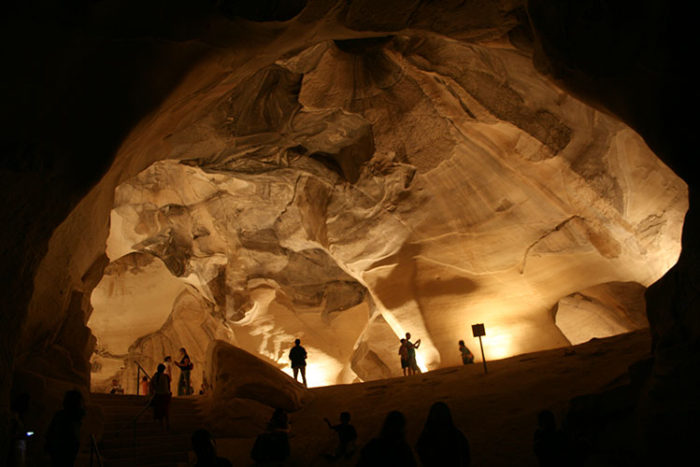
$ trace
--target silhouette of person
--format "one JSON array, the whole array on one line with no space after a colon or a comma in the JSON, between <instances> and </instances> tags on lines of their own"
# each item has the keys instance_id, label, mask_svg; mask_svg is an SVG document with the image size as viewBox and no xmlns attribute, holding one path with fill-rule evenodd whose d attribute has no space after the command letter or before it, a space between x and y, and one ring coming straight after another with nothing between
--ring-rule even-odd
<instances>
[{"instance_id":1,"label":"silhouette of person","mask_svg":"<svg viewBox=\"0 0 700 467\"><path fill-rule=\"evenodd\" d=\"M300 344L300 339L295 339L295 346L290 350L289 357L293 371L294 379L298 381L298 374L301 373L303 384L307 388L307 382L305 374L306 363L307 353L305 349Z\"/></svg>"},{"instance_id":2,"label":"silhouette of person","mask_svg":"<svg viewBox=\"0 0 700 467\"><path fill-rule=\"evenodd\" d=\"M279 465L287 459L290 453L290 448L288 436L289 428L287 413L282 409L278 408L274 412L267 426L266 431L258 436L251 451L251 458L255 461L255 465L262 466L266 466Z\"/></svg>"},{"instance_id":3,"label":"silhouette of person","mask_svg":"<svg viewBox=\"0 0 700 467\"><path fill-rule=\"evenodd\" d=\"M151 403L153 410L153 419L159 421L162 429L169 430L169 409L171 400L170 383L169 378L165 373L165 365L161 363L157 366L157 371L151 379L151 392L153 396Z\"/></svg>"},{"instance_id":4,"label":"silhouette of person","mask_svg":"<svg viewBox=\"0 0 700 467\"><path fill-rule=\"evenodd\" d=\"M46 440L46 449L51 459L51 465L55 467L62 467L73 466L79 450L80 444L80 432L83 418L85 414L83 395L77 390L70 390L65 393L63 401L63 408L56 413L51 421L47 431Z\"/></svg>"},{"instance_id":5,"label":"silhouette of person","mask_svg":"<svg viewBox=\"0 0 700 467\"><path fill-rule=\"evenodd\" d=\"M149 395L150 389L150 383L147 376L143 376L141 381L140 384L140 390L142 395L147 396Z\"/></svg>"},{"instance_id":6,"label":"silhouette of person","mask_svg":"<svg viewBox=\"0 0 700 467\"><path fill-rule=\"evenodd\" d=\"M181 372L180 377L178 383L178 396L188 395L192 394L192 391L190 381L190 373L193 368L193 364L185 348L180 348L181 358L180 362L172 362L180 368Z\"/></svg>"},{"instance_id":7,"label":"silhouette of person","mask_svg":"<svg viewBox=\"0 0 700 467\"><path fill-rule=\"evenodd\" d=\"M554 414L548 410L543 410L538 415L538 428L534 433L533 447L535 454L538 459L540 467L555 467L566 465L566 440L564 434L556 428L556 422Z\"/></svg>"},{"instance_id":8,"label":"silhouette of person","mask_svg":"<svg viewBox=\"0 0 700 467\"><path fill-rule=\"evenodd\" d=\"M26 463L27 440L29 436L25 428L24 417L29 407L30 397L28 393L21 393L13 398L10 405L11 415L9 422L9 429L8 431L10 443L7 459L7 467L24 467Z\"/></svg>"},{"instance_id":9,"label":"silhouette of person","mask_svg":"<svg viewBox=\"0 0 700 467\"><path fill-rule=\"evenodd\" d=\"M474 362L474 356L471 351L467 348L463 340L459 340L458 345L459 343L459 349L463 363L464 365L471 364Z\"/></svg>"},{"instance_id":10,"label":"silhouette of person","mask_svg":"<svg viewBox=\"0 0 700 467\"><path fill-rule=\"evenodd\" d=\"M349 412L342 412L340 415L340 424L334 425L326 418L324 418L330 429L335 430L339 438L339 442L334 454L331 456L327 456L331 459L338 459L342 457L351 458L355 452L355 442L357 438L357 433L354 427L350 423L351 416Z\"/></svg>"},{"instance_id":11,"label":"silhouette of person","mask_svg":"<svg viewBox=\"0 0 700 467\"><path fill-rule=\"evenodd\" d=\"M113 379L112 381L112 385L110 390L110 394L124 394L124 390L117 379Z\"/></svg>"},{"instance_id":12,"label":"silhouette of person","mask_svg":"<svg viewBox=\"0 0 700 467\"><path fill-rule=\"evenodd\" d=\"M232 463L228 460L222 457L217 456L215 441L210 433L204 429L197 429L192 435L191 439L193 450L197 458L197 461L194 467L232 467Z\"/></svg>"},{"instance_id":13,"label":"silhouette of person","mask_svg":"<svg viewBox=\"0 0 700 467\"><path fill-rule=\"evenodd\" d=\"M469 444L467 439L458 428L454 425L450 410L444 402L436 402L431 407L423 429L416 444L416 451L421 462L424 467L468 467L471 461Z\"/></svg>"},{"instance_id":14,"label":"silhouette of person","mask_svg":"<svg viewBox=\"0 0 700 467\"><path fill-rule=\"evenodd\" d=\"M405 377L409 368L409 360L408 349L406 345L406 340L407 339L404 338L400 339L401 343L398 352L400 356L402 371Z\"/></svg>"},{"instance_id":15,"label":"silhouette of person","mask_svg":"<svg viewBox=\"0 0 700 467\"><path fill-rule=\"evenodd\" d=\"M360 458L357 465L359 467L381 467L390 466L413 467L417 465L412 451L405 438L405 431L406 421L404 415L398 411L392 411L387 414L379 437L370 440L360 452Z\"/></svg>"},{"instance_id":16,"label":"silhouette of person","mask_svg":"<svg viewBox=\"0 0 700 467\"><path fill-rule=\"evenodd\" d=\"M168 376L170 382L172 382L173 377L172 372L172 357L170 356L165 356L163 364L165 365L165 369L164 373Z\"/></svg>"},{"instance_id":17,"label":"silhouette of person","mask_svg":"<svg viewBox=\"0 0 700 467\"><path fill-rule=\"evenodd\" d=\"M417 364L416 358L416 354L415 350L419 348L422 340L418 339L414 344L410 340L411 335L408 331L406 334L405 345L407 349L409 369L409 373L413 375L421 372Z\"/></svg>"}]
</instances>

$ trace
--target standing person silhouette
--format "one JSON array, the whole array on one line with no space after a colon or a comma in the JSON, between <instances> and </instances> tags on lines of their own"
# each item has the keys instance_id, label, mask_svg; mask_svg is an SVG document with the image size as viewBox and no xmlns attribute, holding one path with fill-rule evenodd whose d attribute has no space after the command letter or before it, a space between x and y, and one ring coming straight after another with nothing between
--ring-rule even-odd
<instances>
[{"instance_id":1,"label":"standing person silhouette","mask_svg":"<svg viewBox=\"0 0 700 467\"><path fill-rule=\"evenodd\" d=\"M425 424L416 445L416 451L421 462L424 467L469 467L471 462L470 451L468 440L454 424L448 406L443 402L436 402L431 407Z\"/></svg>"},{"instance_id":2,"label":"standing person silhouette","mask_svg":"<svg viewBox=\"0 0 700 467\"><path fill-rule=\"evenodd\" d=\"M166 356L164 359L163 364L165 365L165 369L164 373L168 376L170 382L172 382L173 378L172 369L172 360L171 356Z\"/></svg>"},{"instance_id":3,"label":"standing person silhouette","mask_svg":"<svg viewBox=\"0 0 700 467\"><path fill-rule=\"evenodd\" d=\"M301 373L303 385L308 388L305 372L307 353L305 349L300 344L300 339L295 339L295 346L290 350L289 357L293 371L294 380L298 381L298 373Z\"/></svg>"},{"instance_id":4,"label":"standing person silhouette","mask_svg":"<svg viewBox=\"0 0 700 467\"><path fill-rule=\"evenodd\" d=\"M70 390L65 393L63 401L63 409L57 412L54 416L48 428L46 438L46 447L51 459L51 465L55 467L65 467L74 465L80 446L80 435L82 420L85 415L84 400L82 394L77 390Z\"/></svg>"},{"instance_id":5,"label":"standing person silhouette","mask_svg":"<svg viewBox=\"0 0 700 467\"><path fill-rule=\"evenodd\" d=\"M265 432L258 435L251 451L251 457L255 462L256 466L280 467L286 465L286 461L290 454L289 435L290 427L287 413L282 408L276 408L268 424Z\"/></svg>"},{"instance_id":6,"label":"standing person silhouette","mask_svg":"<svg viewBox=\"0 0 700 467\"><path fill-rule=\"evenodd\" d=\"M333 455L326 456L327 459L334 460L344 457L349 459L355 454L355 442L357 439L357 433L354 427L350 423L351 416L349 412L341 412L340 417L340 424L332 425L328 418L324 418L324 420L330 429L335 431L338 436L338 444Z\"/></svg>"},{"instance_id":7,"label":"standing person silhouette","mask_svg":"<svg viewBox=\"0 0 700 467\"><path fill-rule=\"evenodd\" d=\"M193 364L185 348L184 347L180 349L181 356L182 356L180 361L172 362L180 368L181 372L180 377L178 383L178 396L188 395L192 394L192 391L190 381L190 373L193 368Z\"/></svg>"},{"instance_id":8,"label":"standing person silhouette","mask_svg":"<svg viewBox=\"0 0 700 467\"><path fill-rule=\"evenodd\" d=\"M409 374L414 375L420 372L416 359L416 354L415 350L419 348L422 340L418 339L415 343L410 342L411 334L407 331L404 345L405 345L407 351L409 368L408 366Z\"/></svg>"},{"instance_id":9,"label":"standing person silhouette","mask_svg":"<svg viewBox=\"0 0 700 467\"><path fill-rule=\"evenodd\" d=\"M565 436L561 431L557 429L555 415L549 410L543 410L537 415L538 427L534 434L533 449L541 467L554 467L562 465L566 465L567 458L566 453L567 449Z\"/></svg>"},{"instance_id":10,"label":"standing person silhouette","mask_svg":"<svg viewBox=\"0 0 700 467\"><path fill-rule=\"evenodd\" d=\"M154 412L153 415L154 420L158 420L163 430L168 432L169 428L169 409L171 400L170 383L170 379L165 372L165 365L161 363L157 366L157 371L152 378L150 384L150 392L153 396L151 403Z\"/></svg>"},{"instance_id":11,"label":"standing person silhouette","mask_svg":"<svg viewBox=\"0 0 700 467\"><path fill-rule=\"evenodd\" d=\"M398 352L400 356L401 365L402 371L405 377L409 368L409 364L408 349L405 344L407 339L404 338L400 339L401 343Z\"/></svg>"},{"instance_id":12,"label":"standing person silhouette","mask_svg":"<svg viewBox=\"0 0 700 467\"><path fill-rule=\"evenodd\" d=\"M26 462L27 442L29 437L33 435L26 431L24 422L25 416L29 408L30 397L28 393L24 392L12 398L10 407L11 411L11 416L9 422L9 428L8 432L11 445L8 453L7 462L7 467L26 467Z\"/></svg>"},{"instance_id":13,"label":"standing person silhouette","mask_svg":"<svg viewBox=\"0 0 700 467\"><path fill-rule=\"evenodd\" d=\"M406 440L405 430L406 420L403 414L398 411L392 411L387 414L379 437L372 439L365 445L361 451L359 460L357 464L358 467L383 467L390 466L413 467L417 466L416 460L410 447Z\"/></svg>"}]
</instances>

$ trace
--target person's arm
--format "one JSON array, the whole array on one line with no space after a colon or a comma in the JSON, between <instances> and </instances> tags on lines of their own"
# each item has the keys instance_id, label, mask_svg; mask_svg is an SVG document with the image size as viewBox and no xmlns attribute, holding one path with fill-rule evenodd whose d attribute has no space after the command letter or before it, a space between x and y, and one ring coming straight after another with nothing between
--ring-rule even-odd
<instances>
[{"instance_id":1,"label":"person's arm","mask_svg":"<svg viewBox=\"0 0 700 467\"><path fill-rule=\"evenodd\" d=\"M421 339L419 339L415 342L414 347L414 348L418 349L419 348L421 343Z\"/></svg>"},{"instance_id":2,"label":"person's arm","mask_svg":"<svg viewBox=\"0 0 700 467\"><path fill-rule=\"evenodd\" d=\"M327 423L328 427L332 429L333 427L331 423L328 418L324 418L324 421Z\"/></svg>"}]
</instances>

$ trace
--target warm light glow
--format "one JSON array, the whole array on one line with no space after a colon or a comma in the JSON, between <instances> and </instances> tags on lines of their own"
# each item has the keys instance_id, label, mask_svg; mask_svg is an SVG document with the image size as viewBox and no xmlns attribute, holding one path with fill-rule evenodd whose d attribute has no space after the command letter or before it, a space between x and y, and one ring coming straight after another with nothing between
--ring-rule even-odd
<instances>
[{"instance_id":1,"label":"warm light glow","mask_svg":"<svg viewBox=\"0 0 700 467\"><path fill-rule=\"evenodd\" d=\"M506 358L515 354L513 347L513 336L506 328L497 326L491 327L486 322L486 336L482 337L483 346L486 360L496 360ZM474 338L474 352L477 356L480 352L478 338Z\"/></svg>"},{"instance_id":2,"label":"warm light glow","mask_svg":"<svg viewBox=\"0 0 700 467\"><path fill-rule=\"evenodd\" d=\"M308 387L316 387L327 386L337 384L337 379L339 374L342 369L342 365L335 359L318 350L307 347L307 351L309 354L306 367L306 375ZM286 356L289 351L286 351L283 358L278 360L278 364L283 365L282 371L293 378L293 371ZM300 374L297 379L301 382Z\"/></svg>"},{"instance_id":3,"label":"warm light glow","mask_svg":"<svg viewBox=\"0 0 700 467\"><path fill-rule=\"evenodd\" d=\"M416 350L416 361L418 366L421 371L421 372L425 372L429 370L425 362L424 356L420 353L420 350Z\"/></svg>"},{"instance_id":4,"label":"warm light glow","mask_svg":"<svg viewBox=\"0 0 700 467\"><path fill-rule=\"evenodd\" d=\"M385 320L389 325L396 335L398 340L404 337L406 333L405 329L401 326L400 322L394 317L392 313L386 311L381 314ZM428 371L428 368L425 362L424 354L422 356L420 350L416 350L416 362L422 373Z\"/></svg>"}]
</instances>

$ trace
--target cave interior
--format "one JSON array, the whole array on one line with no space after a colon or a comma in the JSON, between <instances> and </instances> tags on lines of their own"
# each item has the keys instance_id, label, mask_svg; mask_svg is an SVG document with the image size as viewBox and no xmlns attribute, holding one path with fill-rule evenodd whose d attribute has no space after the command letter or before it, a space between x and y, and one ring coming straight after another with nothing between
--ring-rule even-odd
<instances>
[{"instance_id":1,"label":"cave interior","mask_svg":"<svg viewBox=\"0 0 700 467\"><path fill-rule=\"evenodd\" d=\"M698 413L698 266L697 171L693 169L696 87L677 57L677 44L697 44L684 15L662 2L549 1L545 0L477 2L296 0L255 2L101 2L29 2L11 7L2 32L4 61L12 65L3 77L2 186L4 322L0 366L3 421L10 421L10 401L21 392L31 394L30 425L46 426L66 389L79 388L84 394L108 392L114 379L131 395L139 390L137 375L186 347L193 362L192 387L213 386L212 408L247 400L297 411L308 403L309 393L290 379L288 352L298 337L309 352L308 373L310 388L394 379L402 375L395 349L406 331L422 341L416 360L423 373L462 365L456 342L462 338L481 362L480 341L471 335L471 324L484 323L483 351L488 361L572 346L636 331L650 337L650 358L633 366L622 418L634 419L634 441L602 456L608 464L623 451L650 464L689 452L699 432L693 420ZM223 377L233 370L245 376L235 385ZM219 426L217 436L228 437L237 428ZM41 466L40 453L29 460Z\"/></svg>"}]
</instances>

